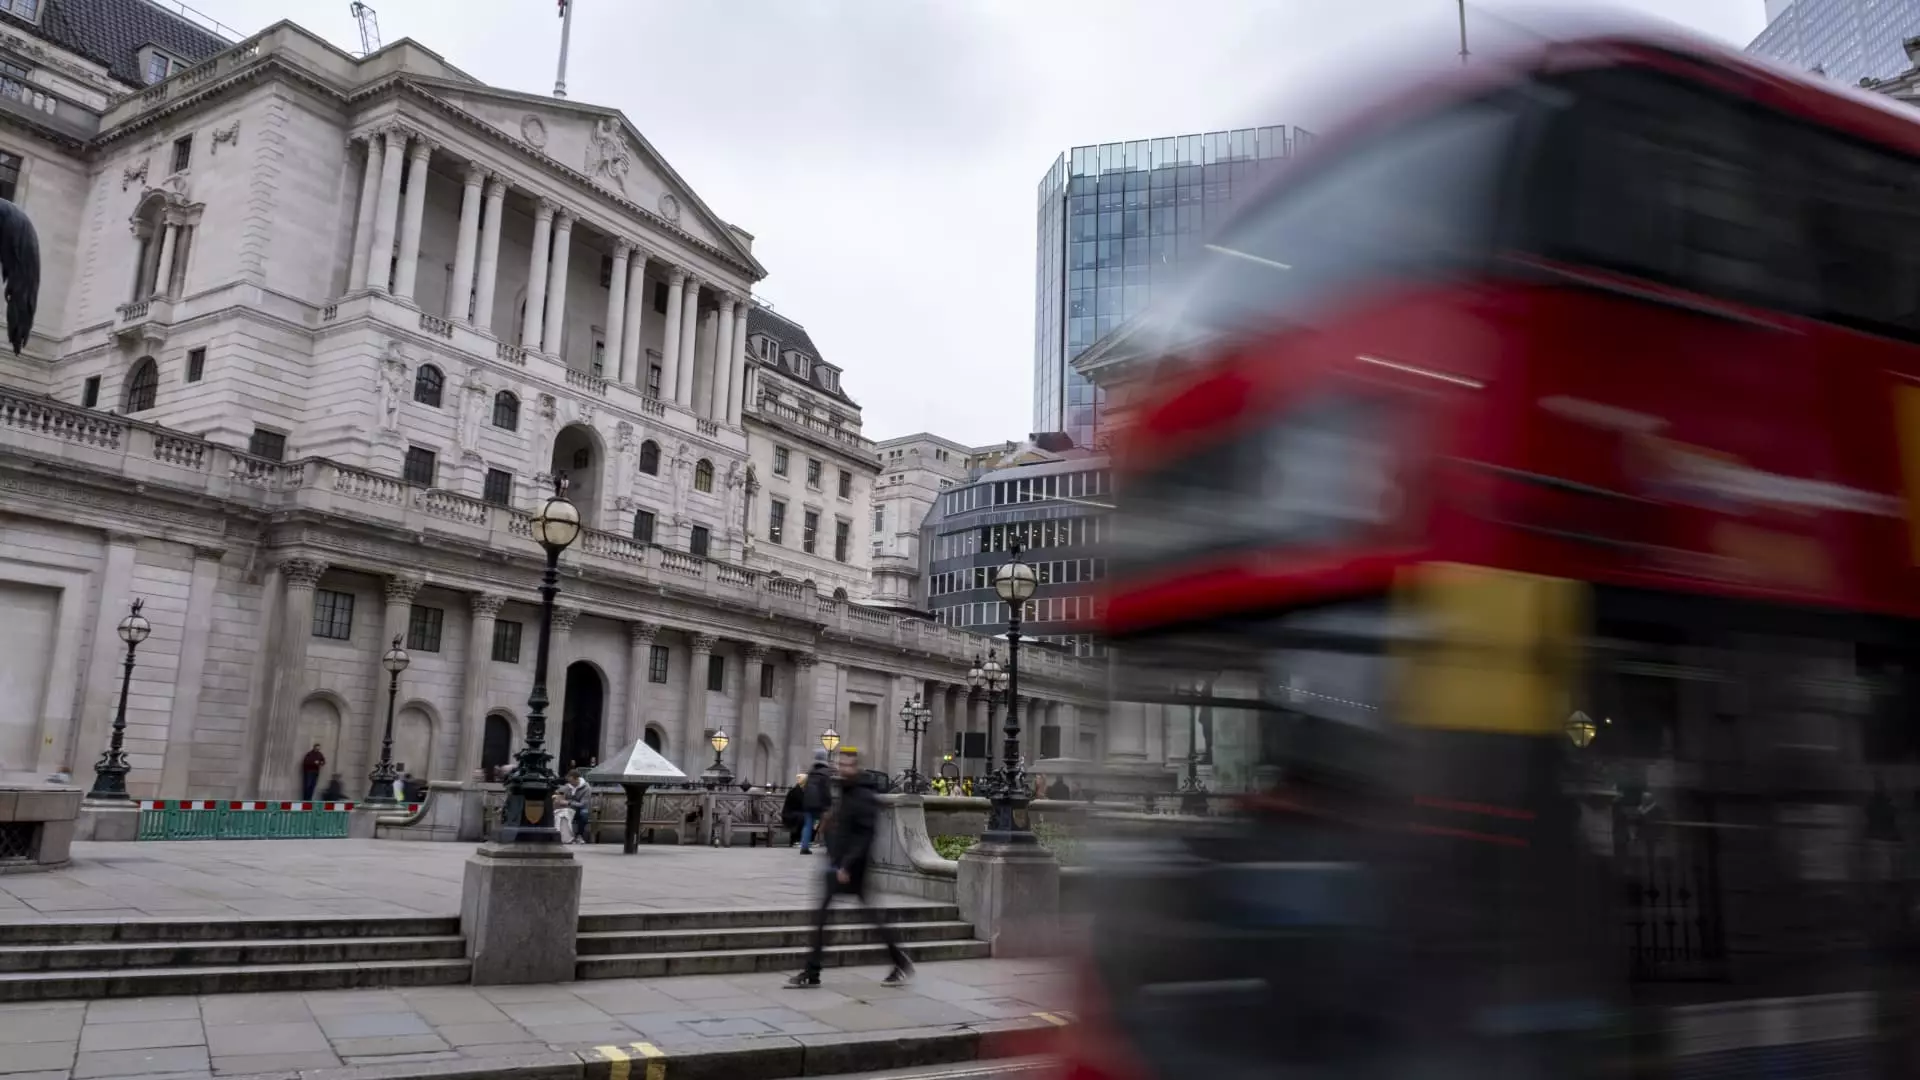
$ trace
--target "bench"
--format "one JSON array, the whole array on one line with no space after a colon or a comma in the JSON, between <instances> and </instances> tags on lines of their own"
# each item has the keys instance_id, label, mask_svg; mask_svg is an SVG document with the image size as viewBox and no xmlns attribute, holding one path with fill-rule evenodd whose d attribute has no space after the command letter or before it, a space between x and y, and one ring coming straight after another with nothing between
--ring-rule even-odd
<instances>
[{"instance_id":1,"label":"bench","mask_svg":"<svg viewBox=\"0 0 1920 1080\"><path fill-rule=\"evenodd\" d=\"M787 830L782 819L783 796L771 795L756 795L740 803L730 803L731 808L719 823L718 841L723 846L732 846L734 833L739 832L745 833L750 848L760 841L772 848L777 838L783 845L788 841Z\"/></svg>"}]
</instances>

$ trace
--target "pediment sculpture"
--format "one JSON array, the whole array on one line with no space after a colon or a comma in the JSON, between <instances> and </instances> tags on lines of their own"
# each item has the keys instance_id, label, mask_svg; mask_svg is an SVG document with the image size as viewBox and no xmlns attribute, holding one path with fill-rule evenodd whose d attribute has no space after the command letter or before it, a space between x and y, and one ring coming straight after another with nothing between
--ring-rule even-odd
<instances>
[{"instance_id":1,"label":"pediment sculpture","mask_svg":"<svg viewBox=\"0 0 1920 1080\"><path fill-rule=\"evenodd\" d=\"M595 179L607 182L624 194L626 178L632 167L632 157L617 119L605 117L597 121L588 139L585 165L588 175Z\"/></svg>"}]
</instances>

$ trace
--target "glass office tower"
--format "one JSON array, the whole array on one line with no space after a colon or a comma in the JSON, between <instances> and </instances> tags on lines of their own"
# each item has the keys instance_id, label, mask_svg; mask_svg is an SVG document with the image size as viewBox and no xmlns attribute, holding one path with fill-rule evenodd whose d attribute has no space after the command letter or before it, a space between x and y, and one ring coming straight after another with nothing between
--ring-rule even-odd
<instances>
[{"instance_id":1,"label":"glass office tower","mask_svg":"<svg viewBox=\"0 0 1920 1080\"><path fill-rule=\"evenodd\" d=\"M1904 40L1920 34L1920 0L1792 0L1787 4L1768 3L1769 24L1747 48L1752 53L1805 70L1817 70L1843 85L1856 85L1862 78L1883 79L1899 75L1913 66L1902 49Z\"/></svg>"},{"instance_id":2,"label":"glass office tower","mask_svg":"<svg viewBox=\"0 0 1920 1080\"><path fill-rule=\"evenodd\" d=\"M1097 445L1101 393L1069 366L1080 352L1146 308L1157 289L1164 288L1226 212L1228 205L1312 137L1302 129L1273 126L1077 147L1060 156L1039 184L1036 275L1034 432L1067 432L1078 446Z\"/></svg>"}]
</instances>

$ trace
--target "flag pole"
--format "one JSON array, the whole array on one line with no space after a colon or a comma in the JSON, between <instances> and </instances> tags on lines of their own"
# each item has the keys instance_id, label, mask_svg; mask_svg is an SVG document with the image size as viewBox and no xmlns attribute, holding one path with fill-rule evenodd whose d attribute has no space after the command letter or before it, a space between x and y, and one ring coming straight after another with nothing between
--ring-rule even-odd
<instances>
[{"instance_id":1,"label":"flag pole","mask_svg":"<svg viewBox=\"0 0 1920 1080\"><path fill-rule=\"evenodd\" d=\"M1465 9L1465 0L1458 0L1457 6L1458 10L1460 47L1459 54L1462 65L1467 65L1469 58ZM564 37L563 39L563 66L564 64Z\"/></svg>"},{"instance_id":2,"label":"flag pole","mask_svg":"<svg viewBox=\"0 0 1920 1080\"><path fill-rule=\"evenodd\" d=\"M554 94L556 98L566 98L566 75L573 4L572 0L561 0L561 14L563 22L557 73Z\"/></svg>"}]
</instances>

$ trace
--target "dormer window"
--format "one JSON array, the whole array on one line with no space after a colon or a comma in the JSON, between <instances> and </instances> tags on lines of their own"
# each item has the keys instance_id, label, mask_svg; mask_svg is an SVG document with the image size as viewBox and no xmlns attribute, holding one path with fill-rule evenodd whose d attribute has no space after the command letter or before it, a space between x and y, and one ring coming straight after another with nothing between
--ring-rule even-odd
<instances>
[{"instance_id":1,"label":"dormer window","mask_svg":"<svg viewBox=\"0 0 1920 1080\"><path fill-rule=\"evenodd\" d=\"M179 59L148 45L140 51L140 61L145 81L149 85L160 82L189 65ZM21 0L11 0L17 6ZM9 0L0 0L4 4Z\"/></svg>"},{"instance_id":2,"label":"dormer window","mask_svg":"<svg viewBox=\"0 0 1920 1080\"><path fill-rule=\"evenodd\" d=\"M0 0L0 11L26 21L36 21L41 5L41 0Z\"/></svg>"},{"instance_id":3,"label":"dormer window","mask_svg":"<svg viewBox=\"0 0 1920 1080\"><path fill-rule=\"evenodd\" d=\"M775 346L771 339L762 336L758 342L758 355L762 360L773 361L775 357Z\"/></svg>"}]
</instances>

